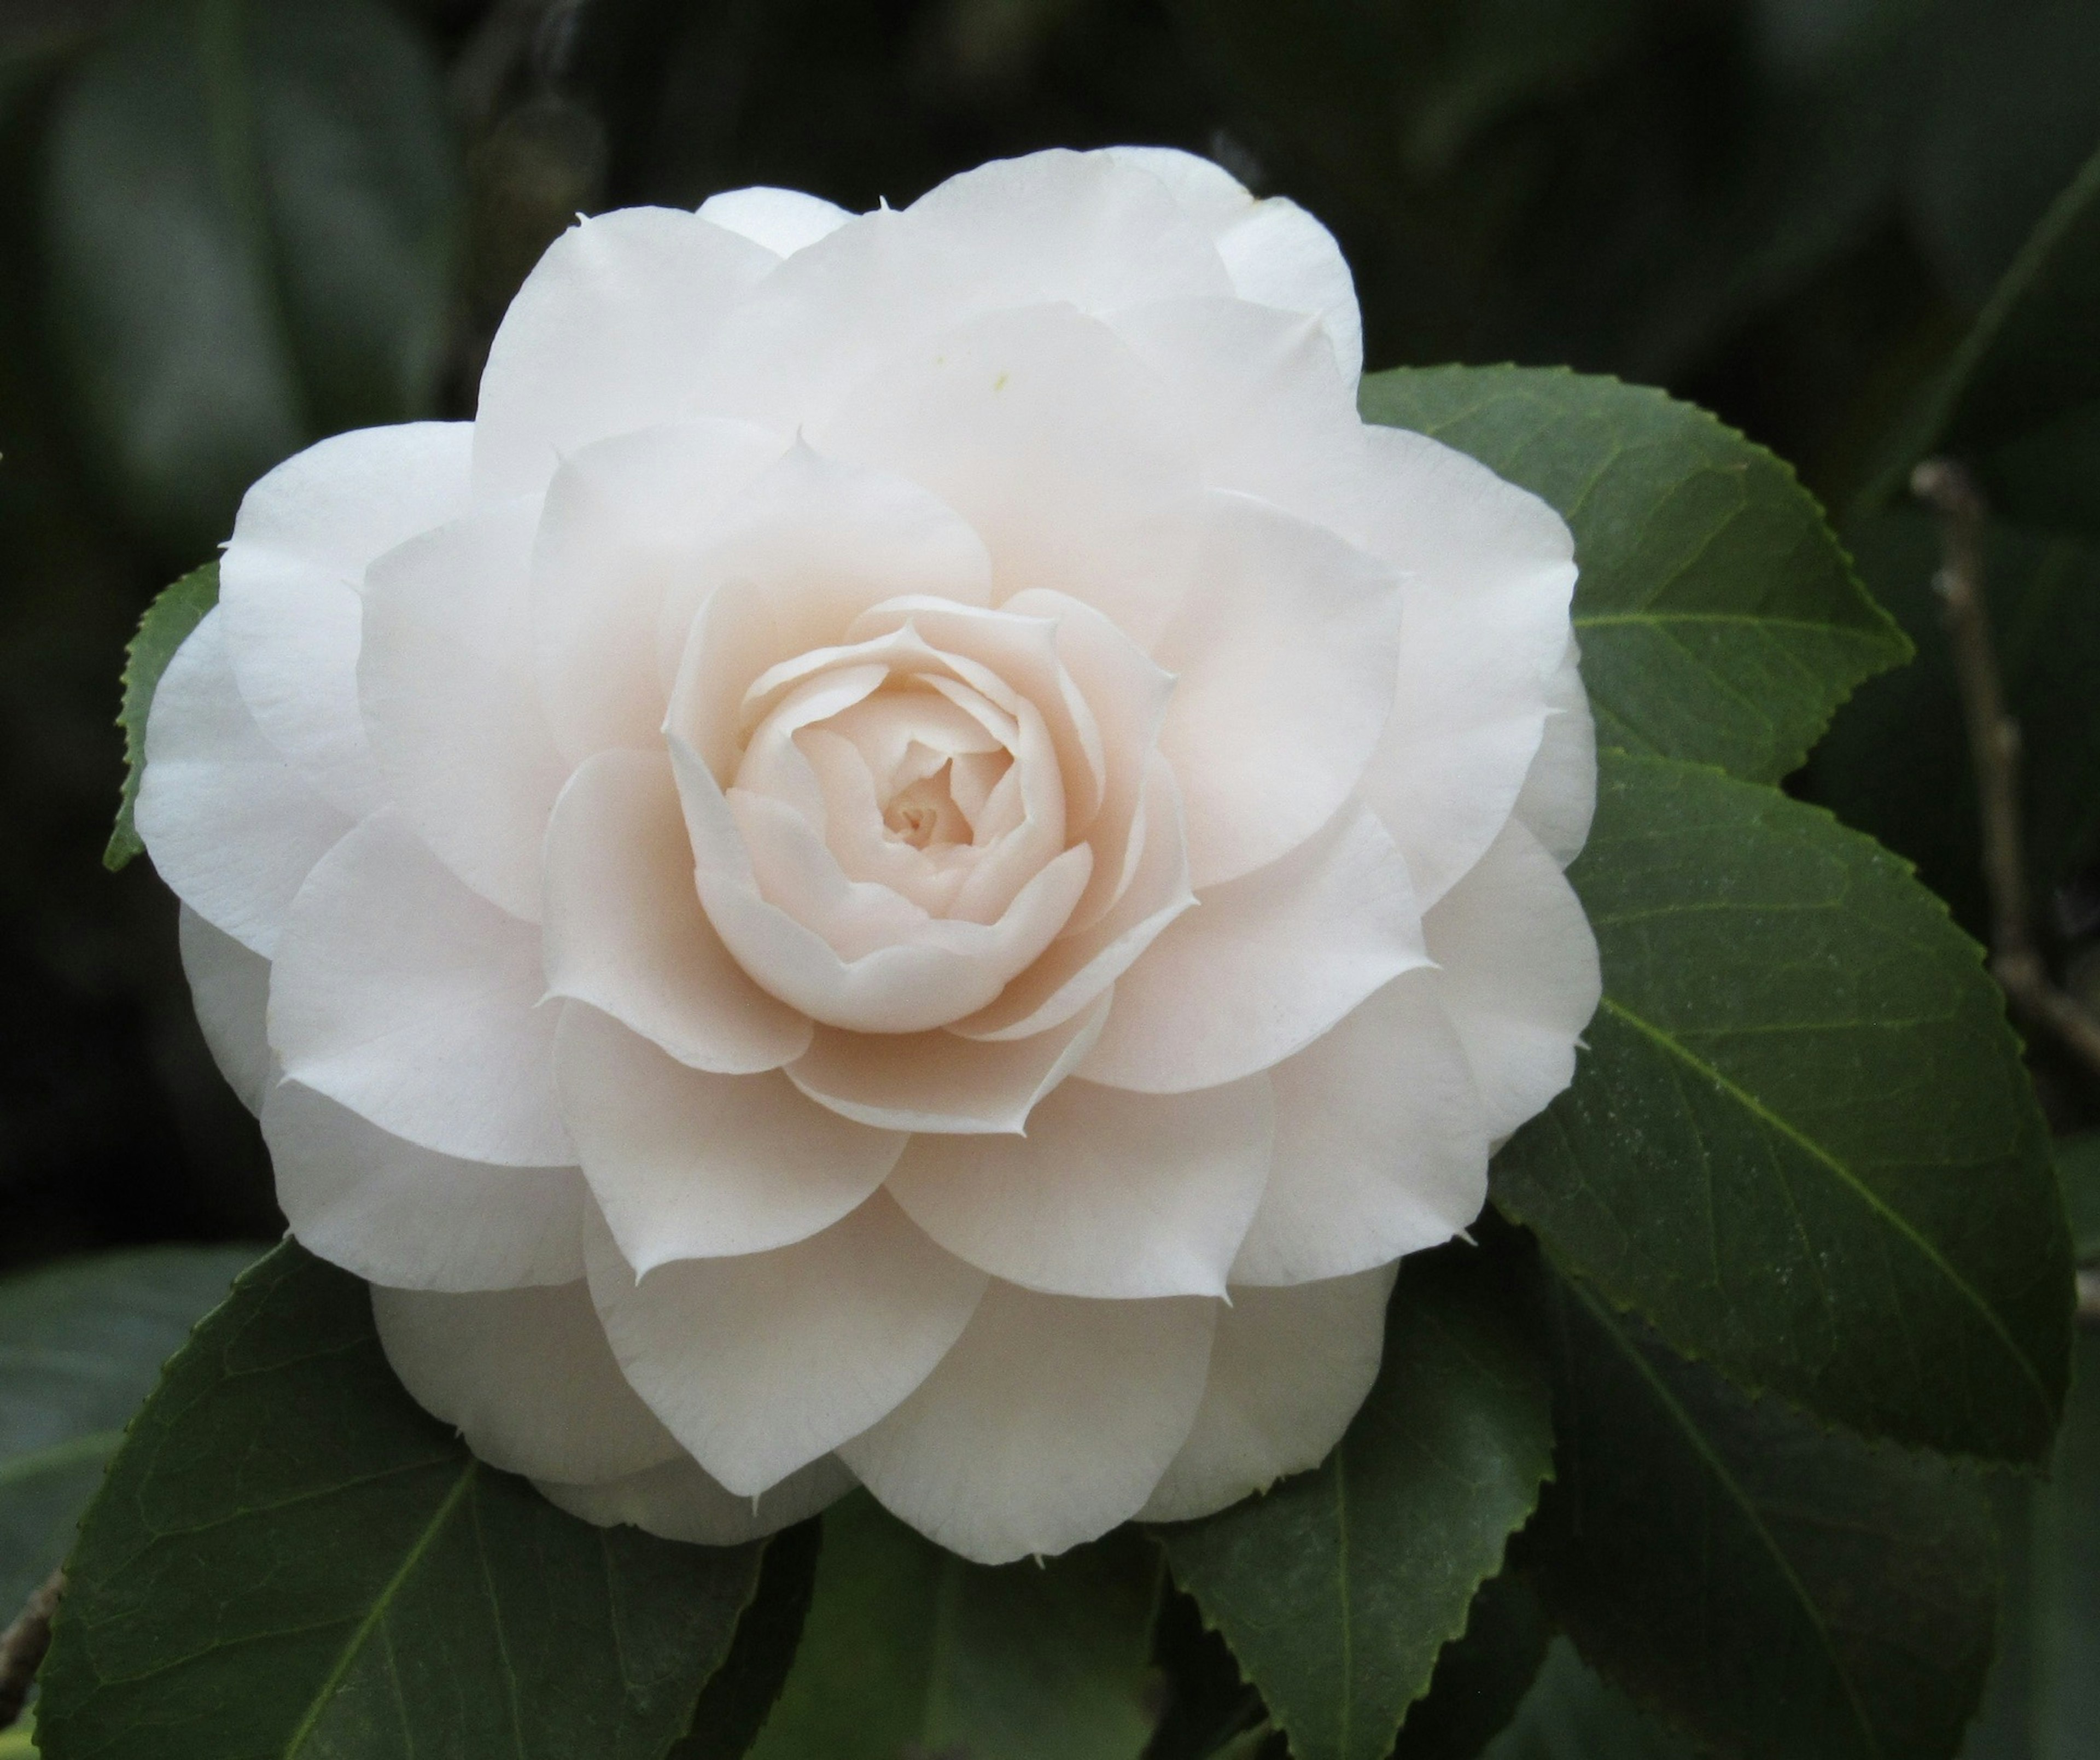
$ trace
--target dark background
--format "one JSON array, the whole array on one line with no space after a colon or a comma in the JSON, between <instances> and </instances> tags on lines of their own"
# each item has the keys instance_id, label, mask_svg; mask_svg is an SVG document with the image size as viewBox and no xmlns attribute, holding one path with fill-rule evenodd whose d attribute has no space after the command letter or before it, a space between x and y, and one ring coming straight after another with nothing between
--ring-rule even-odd
<instances>
[{"instance_id":1,"label":"dark background","mask_svg":"<svg viewBox=\"0 0 2100 1760\"><path fill-rule=\"evenodd\" d=\"M486 339L523 272L572 213L764 182L807 188L854 208L898 204L984 158L1055 144L1161 142L1211 153L1262 193L1289 193L1333 226L1357 272L1371 367L1451 361L1559 363L1660 384L1707 405L1793 461L1838 517L1852 514L1891 428L1958 339L2047 203L2100 141L2100 5L2015 0L151 0L141 6L0 0L0 1264L118 1241L267 1235L278 1227L254 1126L218 1081L193 1026L174 949L174 903L143 861L112 876L99 863L122 768L116 713L122 645L153 591L214 552L246 482L285 453L334 429L435 412L466 416ZM1980 929L1955 731L1917 813L1878 823ZM2084 933L2081 829L2052 858L2058 952ZM1878 589L1917 602L1931 551L1881 536ZM2080 1096L2045 1065L2045 1093L2062 1125L2080 1116Z\"/></svg>"}]
</instances>

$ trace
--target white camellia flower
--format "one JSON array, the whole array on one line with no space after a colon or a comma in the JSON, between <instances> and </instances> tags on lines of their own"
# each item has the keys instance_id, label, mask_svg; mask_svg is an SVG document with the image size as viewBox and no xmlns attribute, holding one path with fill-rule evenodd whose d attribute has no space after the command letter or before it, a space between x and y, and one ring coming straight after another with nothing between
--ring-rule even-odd
<instances>
[{"instance_id":1,"label":"white camellia flower","mask_svg":"<svg viewBox=\"0 0 2100 1760\"><path fill-rule=\"evenodd\" d=\"M1584 840L1595 795L1594 739L1570 629L1571 537L1550 509L1443 445L1359 421L1360 322L1346 266L1317 223L1184 153L1134 148L997 162L866 216L771 188L585 220L547 251L494 339L474 421L357 431L313 446L250 490L222 562L221 598L168 668L152 709L137 823L184 909L182 943L201 1018L227 1074L259 1112L294 1235L371 1282L382 1340L408 1389L485 1457L588 1520L724 1542L799 1520L858 1480L906 1522L976 1560L1057 1552L1132 1517L1191 1518L1323 1458L1372 1384L1396 1260L1460 1233L1483 1205L1489 1150L1564 1088L1599 989L1594 940L1562 870Z\"/></svg>"}]
</instances>

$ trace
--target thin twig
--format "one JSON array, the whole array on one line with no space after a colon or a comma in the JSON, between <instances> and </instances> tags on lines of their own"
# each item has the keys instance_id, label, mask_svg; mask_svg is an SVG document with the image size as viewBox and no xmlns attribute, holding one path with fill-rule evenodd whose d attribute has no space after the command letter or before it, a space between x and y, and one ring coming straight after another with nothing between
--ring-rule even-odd
<instances>
[{"instance_id":1,"label":"thin twig","mask_svg":"<svg viewBox=\"0 0 2100 1760\"><path fill-rule=\"evenodd\" d=\"M12 1726L20 1716L34 1677L49 1647L51 1625L66 1586L62 1569L55 1569L30 1595L20 1614L0 1635L0 1731Z\"/></svg>"},{"instance_id":2,"label":"thin twig","mask_svg":"<svg viewBox=\"0 0 2100 1760\"><path fill-rule=\"evenodd\" d=\"M1985 602L1984 533L1988 509L1970 474L1951 460L1933 459L1917 465L1910 481L1912 492L1941 516L1943 564L1935 582L1943 603L1977 789L1983 843L1983 862L1992 907L1990 969L2018 1012L2031 1025L2046 1030L2094 1072L2100 1074L2100 1022L2051 979L2032 928L2019 796L2021 747L2019 730L2006 705Z\"/></svg>"}]
</instances>

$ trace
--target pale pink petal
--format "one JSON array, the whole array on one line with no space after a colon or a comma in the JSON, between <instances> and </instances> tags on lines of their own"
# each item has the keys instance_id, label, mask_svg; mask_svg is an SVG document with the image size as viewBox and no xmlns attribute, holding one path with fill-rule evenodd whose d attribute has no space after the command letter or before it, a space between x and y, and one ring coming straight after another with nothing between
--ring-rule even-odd
<instances>
[{"instance_id":1,"label":"pale pink petal","mask_svg":"<svg viewBox=\"0 0 2100 1760\"><path fill-rule=\"evenodd\" d=\"M1061 307L993 311L962 324L859 382L819 439L825 451L912 478L959 512L982 536L993 559L995 603L1030 588L1051 588L1096 607L1140 646L1149 646L1189 580L1195 544L1198 442L1163 385L1105 324Z\"/></svg>"},{"instance_id":2,"label":"pale pink petal","mask_svg":"<svg viewBox=\"0 0 2100 1760\"><path fill-rule=\"evenodd\" d=\"M1602 991L1597 946L1582 906L1551 853L1520 822L1511 820L1481 859L1423 919L1424 937L1436 965L1436 990L1465 1048L1481 1099L1488 1134L1498 1143L1546 1106L1573 1078L1576 1040L1596 1009Z\"/></svg>"},{"instance_id":3,"label":"pale pink petal","mask_svg":"<svg viewBox=\"0 0 2100 1760\"><path fill-rule=\"evenodd\" d=\"M361 620L360 589L368 563L413 535L457 517L465 505L473 440L471 424L425 422L351 431L322 440L274 468L247 491L219 565L219 602L235 677L265 737L337 807L355 821L384 804L386 797L364 730L355 682Z\"/></svg>"},{"instance_id":4,"label":"pale pink petal","mask_svg":"<svg viewBox=\"0 0 2100 1760\"><path fill-rule=\"evenodd\" d=\"M1317 1467L1338 1444L1376 1378L1382 1356L1386 1309L1397 1267L1389 1264L1348 1277L1274 1289L1235 1289L1232 1305L1219 1315L1204 1397L1189 1436L1140 1514L1145 1520L1177 1521L1210 1514L1292 1473Z\"/></svg>"},{"instance_id":5,"label":"pale pink petal","mask_svg":"<svg viewBox=\"0 0 2100 1760\"><path fill-rule=\"evenodd\" d=\"M1198 1297L1112 1301L1045 1295L995 1281L959 1342L918 1389L880 1422L838 1449L840 1458L888 1509L941 1545L982 1564L1055 1555L1103 1534L1138 1511L1188 1436L1202 1396L1212 1333L1222 1303Z\"/></svg>"},{"instance_id":6,"label":"pale pink petal","mask_svg":"<svg viewBox=\"0 0 2100 1760\"><path fill-rule=\"evenodd\" d=\"M758 1495L889 1413L926 1378L962 1333L986 1286L985 1276L937 1248L880 1193L827 1231L773 1253L664 1264L638 1281L607 1235L586 1238L593 1295L626 1376L698 1462L731 1491Z\"/></svg>"},{"instance_id":7,"label":"pale pink petal","mask_svg":"<svg viewBox=\"0 0 2100 1760\"><path fill-rule=\"evenodd\" d=\"M474 1453L495 1467L536 1478L583 1484L623 1477L677 1458L678 1445L623 1378L583 1282L461 1295L373 1286L373 1312L381 1343L405 1387L428 1412L461 1431Z\"/></svg>"},{"instance_id":8,"label":"pale pink petal","mask_svg":"<svg viewBox=\"0 0 2100 1760\"><path fill-rule=\"evenodd\" d=\"M631 1525L665 1539L705 1546L732 1546L761 1538L817 1514L856 1484L852 1475L833 1456L827 1456L790 1475L756 1499L730 1493L690 1458L680 1458L621 1479L584 1485L536 1480L536 1488L559 1509L597 1526Z\"/></svg>"},{"instance_id":9,"label":"pale pink petal","mask_svg":"<svg viewBox=\"0 0 2100 1760\"><path fill-rule=\"evenodd\" d=\"M180 956L200 1027L217 1068L250 1113L260 1113L272 1070L265 1027L271 964L183 905L179 906L179 943Z\"/></svg>"},{"instance_id":10,"label":"pale pink petal","mask_svg":"<svg viewBox=\"0 0 2100 1760\"><path fill-rule=\"evenodd\" d=\"M668 760L660 749L653 753L616 750L602 752L581 765L558 800L548 835L545 859L545 960L549 994L589 1003L651 1039L681 1062L724 1075L774 1069L801 1054L810 1043L810 1022L755 986L733 959L702 909L694 880L692 855Z\"/></svg>"},{"instance_id":11,"label":"pale pink petal","mask_svg":"<svg viewBox=\"0 0 2100 1760\"><path fill-rule=\"evenodd\" d=\"M564 1116L595 1197L628 1261L646 1272L673 1259L755 1253L797 1242L838 1220L882 1184L904 1146L903 1136L859 1125L802 1096L782 1074L720 1075L689 1068L586 1004L563 1005L557 1056Z\"/></svg>"},{"instance_id":12,"label":"pale pink petal","mask_svg":"<svg viewBox=\"0 0 2100 1760\"><path fill-rule=\"evenodd\" d=\"M262 1127L275 1171L276 1194L295 1237L315 1255L374 1282L400 1288L464 1292L570 1282L584 1275L580 1225L589 1197L576 1168L499 1167L440 1155L390 1135L311 1089L288 1080L271 1086L261 1110Z\"/></svg>"},{"instance_id":13,"label":"pale pink petal","mask_svg":"<svg viewBox=\"0 0 2100 1760\"><path fill-rule=\"evenodd\" d=\"M464 881L515 917L537 921L540 909L540 851L552 805L568 772L540 714L529 630L527 580L537 501L516 501L485 507L392 550L368 570L359 681L366 728L393 801L426 843Z\"/></svg>"},{"instance_id":14,"label":"pale pink petal","mask_svg":"<svg viewBox=\"0 0 2100 1760\"><path fill-rule=\"evenodd\" d=\"M1595 806L1597 771L1595 728L1578 669L1579 650L1572 636L1560 664L1545 687L1549 711L1541 743L1513 809L1513 816L1525 824L1565 869L1586 844Z\"/></svg>"},{"instance_id":15,"label":"pale pink petal","mask_svg":"<svg viewBox=\"0 0 2100 1760\"><path fill-rule=\"evenodd\" d=\"M266 959L274 955L290 901L314 867L353 825L262 737L240 694L227 659L222 614L214 609L201 620L165 668L154 698L147 732L147 765L135 806L135 826L161 878L205 920Z\"/></svg>"},{"instance_id":16,"label":"pale pink petal","mask_svg":"<svg viewBox=\"0 0 2100 1760\"><path fill-rule=\"evenodd\" d=\"M798 191L769 186L755 186L719 192L705 200L697 211L699 218L751 240L783 258L830 234L854 217L849 211L825 200Z\"/></svg>"},{"instance_id":17,"label":"pale pink petal","mask_svg":"<svg viewBox=\"0 0 2100 1760\"><path fill-rule=\"evenodd\" d=\"M1288 198L1278 196L1256 202L1247 213L1215 234L1215 244L1239 298L1253 302L1316 316L1326 332L1342 374L1352 385L1361 373L1363 358L1362 327L1352 276L1339 245L1323 224Z\"/></svg>"},{"instance_id":18,"label":"pale pink petal","mask_svg":"<svg viewBox=\"0 0 2100 1760\"><path fill-rule=\"evenodd\" d=\"M1389 567L1320 527L1242 496L1212 492L1193 585L1152 651L1154 659L1179 677L1159 738L1181 789L1193 882L1199 893L1275 861L1329 822L1361 779L1392 708L1403 607L1400 580Z\"/></svg>"},{"instance_id":19,"label":"pale pink petal","mask_svg":"<svg viewBox=\"0 0 2100 1760\"><path fill-rule=\"evenodd\" d=\"M364 821L317 866L292 903L271 977L270 1043L288 1075L331 1097L393 1135L460 1159L522 1167L566 1166L576 1161L555 1105L552 1048L558 1008L537 1007L544 993L539 932L474 893L432 854L391 809Z\"/></svg>"},{"instance_id":20,"label":"pale pink petal","mask_svg":"<svg viewBox=\"0 0 2100 1760\"><path fill-rule=\"evenodd\" d=\"M699 420L608 438L566 457L549 486L532 558L532 619L536 672L550 734L572 763L609 747L658 748L668 693L657 651L667 599L687 593L699 555L754 478L779 458L788 444L780 436L746 423Z\"/></svg>"},{"instance_id":21,"label":"pale pink petal","mask_svg":"<svg viewBox=\"0 0 2100 1760\"><path fill-rule=\"evenodd\" d=\"M1479 858L1508 818L1540 745L1549 713L1548 689L1559 674L1569 640L1568 608L1576 575L1570 533L1554 510L1464 456L1415 433L1367 429L1369 547L1408 575L1394 709L1361 788L1405 854L1426 911Z\"/></svg>"},{"instance_id":22,"label":"pale pink petal","mask_svg":"<svg viewBox=\"0 0 2100 1760\"><path fill-rule=\"evenodd\" d=\"M1313 1043L1270 1071L1276 1096L1276 1146L1264 1199L1229 1273L1233 1286L1284 1285L1352 1274L1448 1240L1473 1223L1486 1197L1489 1134L1465 1052L1436 996L1437 973L1425 968L1396 978Z\"/></svg>"},{"instance_id":23,"label":"pale pink petal","mask_svg":"<svg viewBox=\"0 0 2100 1760\"><path fill-rule=\"evenodd\" d=\"M1268 1068L1310 1043L1390 979L1428 961L1406 869L1391 840L1368 811L1352 803L1323 830L1282 860L1200 897L1198 907L1176 920L1117 982L1115 1004L1101 1041L1079 1073L1092 1080L1147 1092L1172 1092L1209 1087Z\"/></svg>"},{"instance_id":24,"label":"pale pink petal","mask_svg":"<svg viewBox=\"0 0 2100 1760\"><path fill-rule=\"evenodd\" d=\"M937 1133L1019 1132L1039 1101L1057 1087L1090 1051L1107 1017L1110 999L1105 995L1066 1021L1026 1039L999 1043L975 1042L940 1030L919 1034L858 1034L820 1028L809 1052L784 1072L805 1095L850 1119L897 1131Z\"/></svg>"},{"instance_id":25,"label":"pale pink petal","mask_svg":"<svg viewBox=\"0 0 2100 1760\"><path fill-rule=\"evenodd\" d=\"M581 220L550 246L512 302L492 342L481 381L474 434L474 479L478 496L492 500L536 492L545 487L562 457L605 436L660 424L690 414L708 346L726 316L779 261L774 253L690 212L633 207Z\"/></svg>"},{"instance_id":26,"label":"pale pink petal","mask_svg":"<svg viewBox=\"0 0 2100 1760\"><path fill-rule=\"evenodd\" d=\"M1185 1095L1138 1095L1082 1081L1068 1082L1035 1109L1026 1136L915 1136L890 1178L887 1189L922 1228L944 1247L1008 1281L1048 1293L1109 1299L1225 1294L1227 1272L1260 1200L1270 1162L1273 1115L1268 1078L1261 1075Z\"/></svg>"}]
</instances>

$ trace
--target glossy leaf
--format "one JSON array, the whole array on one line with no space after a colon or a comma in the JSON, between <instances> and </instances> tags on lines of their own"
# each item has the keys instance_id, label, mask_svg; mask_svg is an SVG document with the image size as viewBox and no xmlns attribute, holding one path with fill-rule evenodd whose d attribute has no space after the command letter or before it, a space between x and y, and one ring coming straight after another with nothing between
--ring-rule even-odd
<instances>
[{"instance_id":1,"label":"glossy leaf","mask_svg":"<svg viewBox=\"0 0 2100 1760\"><path fill-rule=\"evenodd\" d=\"M1586 1666L1565 1636L1554 1639L1538 1678L1509 1727L1482 1753L1481 1760L1695 1760L1699 1751L1692 1741L1647 1712Z\"/></svg>"},{"instance_id":2,"label":"glossy leaf","mask_svg":"<svg viewBox=\"0 0 2100 1760\"><path fill-rule=\"evenodd\" d=\"M1129 1532L1049 1560L992 1568L972 1565L929 1543L858 1492L827 1511L814 1599L799 1653L752 1760L903 1760L949 1753L1015 1760L1136 1760L1153 1731L1148 1646L1160 1573L1155 1550Z\"/></svg>"},{"instance_id":3,"label":"glossy leaf","mask_svg":"<svg viewBox=\"0 0 2100 1760\"><path fill-rule=\"evenodd\" d=\"M821 1522L810 1519L776 1535L769 1542L755 1598L739 1621L730 1652L701 1693L687 1736L673 1747L667 1760L736 1760L751 1749L781 1692L793 1661L812 1600L823 1533Z\"/></svg>"},{"instance_id":4,"label":"glossy leaf","mask_svg":"<svg viewBox=\"0 0 2100 1760\"><path fill-rule=\"evenodd\" d=\"M125 1427L196 1321L224 1296L235 1276L262 1248L156 1248L68 1260L0 1280L0 1627L13 1619L33 1590L61 1561Z\"/></svg>"},{"instance_id":5,"label":"glossy leaf","mask_svg":"<svg viewBox=\"0 0 2100 1760\"><path fill-rule=\"evenodd\" d=\"M1384 1360L1378 1381L1341 1445L1325 1465L1209 1519L1160 1528L1176 1578L1226 1639L1299 1760L1384 1760L1410 1705L1428 1689L1440 1652L1464 1630L1479 1586L1499 1569L1508 1536L1529 1517L1551 1463L1551 1418L1544 1370L1515 1318L1510 1292L1481 1251L1462 1246L1405 1260L1389 1312Z\"/></svg>"},{"instance_id":6,"label":"glossy leaf","mask_svg":"<svg viewBox=\"0 0 2100 1760\"><path fill-rule=\"evenodd\" d=\"M1541 1506L1532 1553L1543 1595L1589 1660L1638 1698L1658 1704L1721 1753L1780 1760L1873 1760L1952 1755L1979 1698L1994 1644L1996 1539L1979 1478L1943 1461L1832 1432L1776 1400L1747 1400L1718 1375L1676 1356L1589 1290L1563 1282L1551 1293L1560 1436L1556 1483Z\"/></svg>"},{"instance_id":7,"label":"glossy leaf","mask_svg":"<svg viewBox=\"0 0 2100 1760\"><path fill-rule=\"evenodd\" d=\"M1798 766L1836 708L1861 680L1906 658L1905 639L1860 587L1814 501L1785 464L1702 412L1652 390L1556 369L1447 368L1388 371L1365 379L1360 403L1367 420L1418 430L1468 454L1555 507L1573 528L1579 568L1573 616L1601 744L1719 765L1748 778L1774 782Z\"/></svg>"},{"instance_id":8,"label":"glossy leaf","mask_svg":"<svg viewBox=\"0 0 2100 1760\"><path fill-rule=\"evenodd\" d=\"M240 492L267 467L322 434L427 413L434 399L450 303L456 174L437 71L423 42L380 0L147 0L83 60L62 90L51 125L43 201L51 316L78 417L115 505L168 555L193 558L226 536Z\"/></svg>"},{"instance_id":9,"label":"glossy leaf","mask_svg":"<svg viewBox=\"0 0 2100 1760\"><path fill-rule=\"evenodd\" d=\"M1844 819L1918 864L1921 876L1974 933L1988 933L1988 913L1971 765L1948 641L1933 582L1941 559L1936 524L1921 510L1900 510L1855 521L1847 532L1865 580L1917 642L1913 664L1870 682L1839 712L1809 764L1814 795ZM2047 922L2055 890L2100 848L2100 545L1999 523L1987 532L1985 594L2009 709L2022 727L2023 818L2036 920Z\"/></svg>"},{"instance_id":10,"label":"glossy leaf","mask_svg":"<svg viewBox=\"0 0 2100 1760\"><path fill-rule=\"evenodd\" d=\"M1391 1760L1473 1760L1515 1717L1545 1661L1553 1630L1528 1577L1507 1568L1484 1584L1474 1600L1465 1630L1440 1652L1429 1691L1408 1710Z\"/></svg>"},{"instance_id":11,"label":"glossy leaf","mask_svg":"<svg viewBox=\"0 0 2100 1760\"><path fill-rule=\"evenodd\" d=\"M1599 939L1605 989L1572 1087L1498 1156L1490 1178L1498 1206L1537 1229L1556 1259L1753 1391L1771 1390L1864 1433L1976 1456L2027 1462L2046 1453L2067 1382L2071 1299L2070 1246L2041 1121L1996 989L1974 948L1896 858L1820 813L1771 791L1668 761L1612 756L1604 763L1595 829L1572 873Z\"/></svg>"},{"instance_id":12,"label":"glossy leaf","mask_svg":"<svg viewBox=\"0 0 2100 1760\"><path fill-rule=\"evenodd\" d=\"M163 590L148 608L126 651L120 724L125 736L126 769L116 822L104 855L104 866L114 872L144 850L134 824L134 806L144 767L146 730L154 694L166 665L196 625L216 604L218 592L218 565L215 561L185 575Z\"/></svg>"},{"instance_id":13,"label":"glossy leaf","mask_svg":"<svg viewBox=\"0 0 2100 1760\"><path fill-rule=\"evenodd\" d=\"M596 1528L558 1511L523 1481L484 1467L399 1387L379 1348L364 1284L287 1242L252 1269L179 1356L138 1418L83 1526L42 1683L38 1737L46 1760L288 1760L501 1753L518 1760L658 1760L688 1728L702 1686L722 1661L758 1586L765 1545L712 1550L658 1541L630 1528Z\"/></svg>"}]
</instances>

